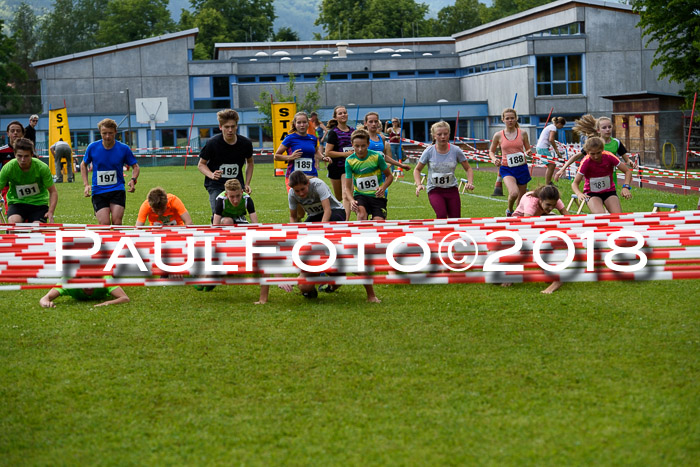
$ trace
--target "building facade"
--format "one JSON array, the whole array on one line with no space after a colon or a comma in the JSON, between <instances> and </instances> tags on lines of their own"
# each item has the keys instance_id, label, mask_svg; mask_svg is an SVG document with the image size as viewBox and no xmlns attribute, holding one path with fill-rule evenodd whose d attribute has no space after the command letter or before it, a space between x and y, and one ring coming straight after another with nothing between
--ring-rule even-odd
<instances>
[{"instance_id":1,"label":"building facade","mask_svg":"<svg viewBox=\"0 0 700 467\"><path fill-rule=\"evenodd\" d=\"M429 125L442 119L459 126L458 136L488 139L501 128L500 111L514 105L519 114L521 125L534 140L549 115L566 117L570 123L560 133L559 140L572 141L572 120L582 114L611 115L612 102L602 96L640 92L677 93L678 87L658 78L659 70L651 67L655 48L645 46L638 26L639 16L627 5L589 0L561 0L447 37L427 38L215 44L214 61L192 61L196 29L33 63L41 80L43 111L39 126L39 142L45 137L47 111L67 104L75 147L79 150L98 137L95 124L104 117L114 118L125 131L130 127L133 147L148 147L154 136L157 146L184 146L189 139L201 143L218 131L216 110L231 107L241 112L240 132L253 140L257 147L270 147L273 143L263 131L255 104L261 92L287 88L292 72L298 98L313 89L319 74L326 73L325 83L320 89L320 116L327 121L335 105L346 104L352 124L370 110L379 112L381 120L403 116L406 138L429 142ZM136 98L167 97L169 120L152 131L147 123L136 123ZM2 129L15 116L2 117Z\"/></svg>"}]
</instances>

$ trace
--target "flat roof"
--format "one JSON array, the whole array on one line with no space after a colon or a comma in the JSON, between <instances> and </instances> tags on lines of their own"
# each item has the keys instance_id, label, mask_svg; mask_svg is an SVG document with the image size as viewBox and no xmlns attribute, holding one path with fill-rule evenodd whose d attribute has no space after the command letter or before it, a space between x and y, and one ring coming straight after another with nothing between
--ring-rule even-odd
<instances>
[{"instance_id":1,"label":"flat roof","mask_svg":"<svg viewBox=\"0 0 700 467\"><path fill-rule=\"evenodd\" d=\"M36 68L58 63L80 59L88 57L141 46L154 43L166 41L188 36L195 35L199 32L198 28L188 29L188 30L171 33L131 42L123 43L101 48L90 50L68 55L32 62L32 66Z\"/></svg>"},{"instance_id":2,"label":"flat roof","mask_svg":"<svg viewBox=\"0 0 700 467\"><path fill-rule=\"evenodd\" d=\"M386 44L406 45L411 44L450 43L455 41L454 37L450 36L445 36L441 37L396 38L376 39L341 39L335 40L301 41L265 42L249 42L215 43L215 49L221 48L234 49L269 49L291 48L336 47L340 43L345 43L348 47L355 46L380 46Z\"/></svg>"},{"instance_id":3,"label":"flat roof","mask_svg":"<svg viewBox=\"0 0 700 467\"><path fill-rule=\"evenodd\" d=\"M496 28L511 22L518 22L527 19L527 17L541 14L551 10L560 8L564 6L574 7L579 6L588 6L609 9L614 9L630 13L635 14L632 6L616 2L610 2L595 0L559 0L536 7L519 13L496 20L452 35L457 40L465 36L473 35L481 33L489 29Z\"/></svg>"},{"instance_id":4,"label":"flat roof","mask_svg":"<svg viewBox=\"0 0 700 467\"><path fill-rule=\"evenodd\" d=\"M685 99L684 97L677 94L671 93L656 92L644 91L637 91L633 92L623 93L618 94L605 96L601 96L602 98L612 100L624 100L639 99L661 97L672 97L676 98Z\"/></svg>"}]
</instances>

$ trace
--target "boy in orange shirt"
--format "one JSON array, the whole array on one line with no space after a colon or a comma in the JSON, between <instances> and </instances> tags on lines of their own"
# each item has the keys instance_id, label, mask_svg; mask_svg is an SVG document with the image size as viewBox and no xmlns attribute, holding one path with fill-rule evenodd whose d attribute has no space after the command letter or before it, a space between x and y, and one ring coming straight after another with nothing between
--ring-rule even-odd
<instances>
[{"instance_id":1,"label":"boy in orange shirt","mask_svg":"<svg viewBox=\"0 0 700 467\"><path fill-rule=\"evenodd\" d=\"M141 206L138 215L136 226L143 226L148 218L152 226L161 225L192 225L192 219L181 200L175 195L166 193L162 187L157 187L150 190L146 199Z\"/></svg>"}]
</instances>

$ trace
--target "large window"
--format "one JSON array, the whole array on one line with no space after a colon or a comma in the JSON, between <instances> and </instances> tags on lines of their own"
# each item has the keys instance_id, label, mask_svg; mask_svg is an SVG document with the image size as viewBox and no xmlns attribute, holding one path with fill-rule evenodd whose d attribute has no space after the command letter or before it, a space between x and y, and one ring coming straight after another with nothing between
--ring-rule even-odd
<instances>
[{"instance_id":1,"label":"large window","mask_svg":"<svg viewBox=\"0 0 700 467\"><path fill-rule=\"evenodd\" d=\"M73 149L78 153L82 154L90 143L90 131L83 131L79 132L75 131L77 132L72 132L73 138Z\"/></svg>"},{"instance_id":2,"label":"large window","mask_svg":"<svg viewBox=\"0 0 700 467\"><path fill-rule=\"evenodd\" d=\"M252 143L254 148L262 147L263 143L262 132L262 127L258 125L248 125L247 129L248 131L248 137Z\"/></svg>"},{"instance_id":3,"label":"large window","mask_svg":"<svg viewBox=\"0 0 700 467\"><path fill-rule=\"evenodd\" d=\"M228 76L215 76L211 77L207 76L205 77L192 77L191 82L191 93L193 101L193 109L218 109L231 107L231 88Z\"/></svg>"},{"instance_id":4,"label":"large window","mask_svg":"<svg viewBox=\"0 0 700 467\"><path fill-rule=\"evenodd\" d=\"M561 36L578 35L583 33L583 29L584 24L580 22L570 24L549 29L533 34L528 37L540 37Z\"/></svg>"},{"instance_id":5,"label":"large window","mask_svg":"<svg viewBox=\"0 0 700 467\"><path fill-rule=\"evenodd\" d=\"M536 60L537 67L536 72L536 94L539 96L583 94L583 88L582 55L559 55L557 56L538 56Z\"/></svg>"},{"instance_id":6,"label":"large window","mask_svg":"<svg viewBox=\"0 0 700 467\"><path fill-rule=\"evenodd\" d=\"M186 146L188 141L188 129L163 129L161 132L161 146L166 147L176 147L174 146L182 147Z\"/></svg>"},{"instance_id":7,"label":"large window","mask_svg":"<svg viewBox=\"0 0 700 467\"><path fill-rule=\"evenodd\" d=\"M496 61L477 65L471 66L463 70L463 74L466 76L479 73L493 72L493 71L528 65L528 57L524 56L510 59ZM440 71L439 74L443 74Z\"/></svg>"}]
</instances>

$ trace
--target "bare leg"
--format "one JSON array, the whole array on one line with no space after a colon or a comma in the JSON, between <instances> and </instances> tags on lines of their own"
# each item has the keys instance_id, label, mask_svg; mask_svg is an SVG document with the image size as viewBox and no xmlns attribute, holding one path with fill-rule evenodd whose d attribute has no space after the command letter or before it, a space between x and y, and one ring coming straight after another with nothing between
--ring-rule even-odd
<instances>
[{"instance_id":1,"label":"bare leg","mask_svg":"<svg viewBox=\"0 0 700 467\"><path fill-rule=\"evenodd\" d=\"M374 303L379 303L382 301L376 297L373 285L369 284L371 285L364 285L367 295L367 302Z\"/></svg>"},{"instance_id":2,"label":"bare leg","mask_svg":"<svg viewBox=\"0 0 700 467\"><path fill-rule=\"evenodd\" d=\"M503 178L503 182L506 186L508 193L508 210L512 212L514 208L516 201L519 199L520 193L515 177L507 176Z\"/></svg>"},{"instance_id":3,"label":"bare leg","mask_svg":"<svg viewBox=\"0 0 700 467\"><path fill-rule=\"evenodd\" d=\"M551 183L552 182L552 178L555 170L555 164L553 163L548 163L546 167L545 182L547 185Z\"/></svg>"},{"instance_id":4,"label":"bare leg","mask_svg":"<svg viewBox=\"0 0 700 467\"><path fill-rule=\"evenodd\" d=\"M255 302L256 305L264 304L268 301L269 293L269 289L270 289L269 285L261 285L259 301Z\"/></svg>"},{"instance_id":5,"label":"bare leg","mask_svg":"<svg viewBox=\"0 0 700 467\"><path fill-rule=\"evenodd\" d=\"M622 212L621 205L619 197L615 196L611 196L605 200L605 206L607 209L609 213L620 213Z\"/></svg>"},{"instance_id":6,"label":"bare leg","mask_svg":"<svg viewBox=\"0 0 700 467\"><path fill-rule=\"evenodd\" d=\"M110 207L106 207L99 210L95 213L96 218L99 225L111 225L110 212Z\"/></svg>"},{"instance_id":7,"label":"bare leg","mask_svg":"<svg viewBox=\"0 0 700 467\"><path fill-rule=\"evenodd\" d=\"M601 199L597 197L593 196L594 197L590 197L587 203L589 209L592 214L603 214L606 212L605 207Z\"/></svg>"},{"instance_id":8,"label":"bare leg","mask_svg":"<svg viewBox=\"0 0 700 467\"><path fill-rule=\"evenodd\" d=\"M110 209L109 207L111 213L112 225L122 225L123 219L123 215L126 207L120 205L114 204L110 204Z\"/></svg>"},{"instance_id":9,"label":"bare leg","mask_svg":"<svg viewBox=\"0 0 700 467\"><path fill-rule=\"evenodd\" d=\"M344 208L346 212L346 220L350 220L351 209L349 200L346 200L343 196L343 191L342 187L343 181L347 178L343 174L340 179L331 179L331 182L336 199L342 202Z\"/></svg>"},{"instance_id":10,"label":"bare leg","mask_svg":"<svg viewBox=\"0 0 700 467\"><path fill-rule=\"evenodd\" d=\"M368 214L365 207L363 206L358 206L357 216L357 220L360 221L368 220Z\"/></svg>"},{"instance_id":11,"label":"bare leg","mask_svg":"<svg viewBox=\"0 0 700 467\"><path fill-rule=\"evenodd\" d=\"M544 290L540 292L543 294L551 294L560 288L563 284L561 281L554 281Z\"/></svg>"}]
</instances>

